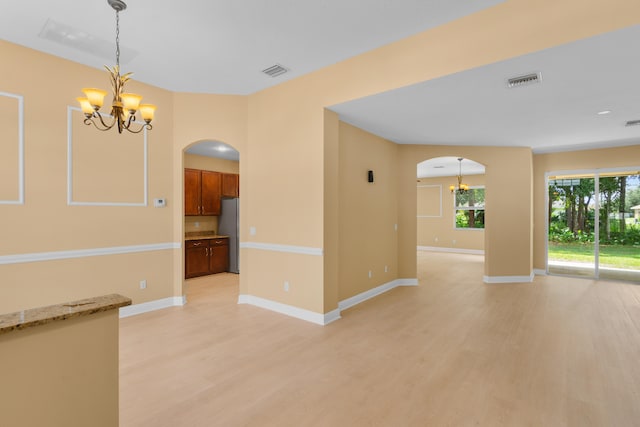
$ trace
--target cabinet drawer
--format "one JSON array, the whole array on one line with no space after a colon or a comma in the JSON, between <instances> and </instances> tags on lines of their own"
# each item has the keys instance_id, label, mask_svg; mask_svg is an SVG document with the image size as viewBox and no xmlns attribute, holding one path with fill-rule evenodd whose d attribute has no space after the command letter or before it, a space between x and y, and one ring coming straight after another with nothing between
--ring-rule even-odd
<instances>
[{"instance_id":1,"label":"cabinet drawer","mask_svg":"<svg viewBox=\"0 0 640 427\"><path fill-rule=\"evenodd\" d=\"M205 239L201 240L194 240L186 241L185 246L187 248L209 247L209 240Z\"/></svg>"},{"instance_id":2,"label":"cabinet drawer","mask_svg":"<svg viewBox=\"0 0 640 427\"><path fill-rule=\"evenodd\" d=\"M228 246L228 238L219 238L215 239L210 239L209 242L210 246Z\"/></svg>"}]
</instances>

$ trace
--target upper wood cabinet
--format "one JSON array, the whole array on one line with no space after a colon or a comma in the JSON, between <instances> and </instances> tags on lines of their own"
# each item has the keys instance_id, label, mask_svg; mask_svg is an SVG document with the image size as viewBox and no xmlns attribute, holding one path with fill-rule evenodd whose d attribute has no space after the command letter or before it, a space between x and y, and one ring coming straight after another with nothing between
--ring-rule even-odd
<instances>
[{"instance_id":1,"label":"upper wood cabinet","mask_svg":"<svg viewBox=\"0 0 640 427\"><path fill-rule=\"evenodd\" d=\"M201 207L201 171L192 169L184 169L184 193L185 215L199 215Z\"/></svg>"},{"instance_id":2,"label":"upper wood cabinet","mask_svg":"<svg viewBox=\"0 0 640 427\"><path fill-rule=\"evenodd\" d=\"M237 174L222 173L222 197L239 197L239 175Z\"/></svg>"},{"instance_id":3,"label":"upper wood cabinet","mask_svg":"<svg viewBox=\"0 0 640 427\"><path fill-rule=\"evenodd\" d=\"M201 198L201 215L220 215L221 209L221 175L219 172L205 171L201 171L201 185L202 189Z\"/></svg>"},{"instance_id":4,"label":"upper wood cabinet","mask_svg":"<svg viewBox=\"0 0 640 427\"><path fill-rule=\"evenodd\" d=\"M221 174L217 172L192 169L184 169L184 189L185 215L220 215L221 183Z\"/></svg>"}]
</instances>

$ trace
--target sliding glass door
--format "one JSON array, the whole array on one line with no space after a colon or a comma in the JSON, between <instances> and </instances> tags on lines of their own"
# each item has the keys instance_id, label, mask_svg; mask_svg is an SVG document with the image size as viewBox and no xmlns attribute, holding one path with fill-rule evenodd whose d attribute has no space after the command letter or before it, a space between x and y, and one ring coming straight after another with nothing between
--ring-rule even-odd
<instances>
[{"instance_id":1,"label":"sliding glass door","mask_svg":"<svg viewBox=\"0 0 640 427\"><path fill-rule=\"evenodd\" d=\"M595 220L596 190L595 186L596 182L593 175L564 175L550 177L548 181L549 192L548 201L548 272L554 274L562 274L586 277L596 277Z\"/></svg>"},{"instance_id":2,"label":"sliding glass door","mask_svg":"<svg viewBox=\"0 0 640 427\"><path fill-rule=\"evenodd\" d=\"M637 172L632 173L612 174L601 174L600 179L599 260L599 278L640 282L640 220L638 214L640 210L632 208L640 204L640 191Z\"/></svg>"},{"instance_id":3,"label":"sliding glass door","mask_svg":"<svg viewBox=\"0 0 640 427\"><path fill-rule=\"evenodd\" d=\"M549 273L586 277L640 282L640 199L639 176L637 171L600 171L591 173L550 175L548 179L548 246L547 257Z\"/></svg>"}]
</instances>

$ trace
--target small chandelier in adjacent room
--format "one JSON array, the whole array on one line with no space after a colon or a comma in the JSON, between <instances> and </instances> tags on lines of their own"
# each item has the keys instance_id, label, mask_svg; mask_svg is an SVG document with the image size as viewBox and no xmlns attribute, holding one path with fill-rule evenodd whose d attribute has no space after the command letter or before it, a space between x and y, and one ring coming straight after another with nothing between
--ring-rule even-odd
<instances>
[{"instance_id":1,"label":"small chandelier in adjacent room","mask_svg":"<svg viewBox=\"0 0 640 427\"><path fill-rule=\"evenodd\" d=\"M93 124L100 131L106 131L116 126L120 134L124 129L132 133L139 133L144 129L152 130L152 122L156 106L149 104L140 104L142 96L135 94L123 92L125 83L130 80L132 73L120 74L119 16L119 12L126 9L126 4L121 0L107 0L109 5L116 11L116 65L111 68L104 66L110 74L113 96L111 112L112 120L108 125L99 111L103 104L107 92L103 90L94 88L86 88L82 89L86 96L77 98L85 117L84 124L89 125ZM135 113L139 111L145 123L140 126L137 130L132 127L136 120Z\"/></svg>"},{"instance_id":2,"label":"small chandelier in adjacent room","mask_svg":"<svg viewBox=\"0 0 640 427\"><path fill-rule=\"evenodd\" d=\"M450 185L449 189L450 189L451 193L464 194L469 190L469 186L465 184L462 183L462 178L461 167L463 158L458 158L459 164L459 173L457 177L457 185Z\"/></svg>"}]
</instances>

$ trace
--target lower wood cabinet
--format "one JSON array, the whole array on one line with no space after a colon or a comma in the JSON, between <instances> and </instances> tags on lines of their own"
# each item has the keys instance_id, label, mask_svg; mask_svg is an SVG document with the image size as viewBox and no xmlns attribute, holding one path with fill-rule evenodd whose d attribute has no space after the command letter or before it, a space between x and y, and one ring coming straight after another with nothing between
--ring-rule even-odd
<instances>
[{"instance_id":1,"label":"lower wood cabinet","mask_svg":"<svg viewBox=\"0 0 640 427\"><path fill-rule=\"evenodd\" d=\"M224 238L191 240L185 242L185 278L189 278L218 273L228 271L229 257L228 238Z\"/></svg>"}]
</instances>

